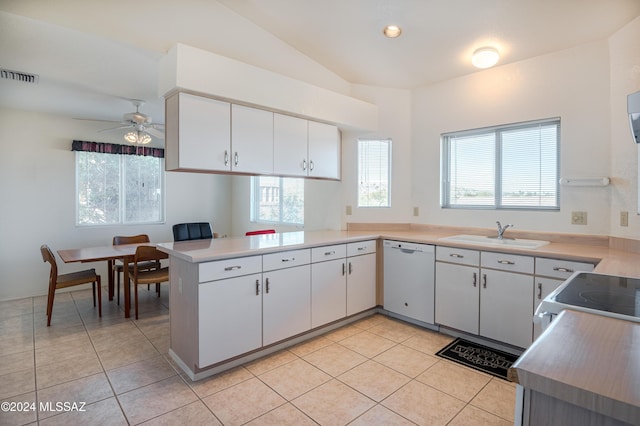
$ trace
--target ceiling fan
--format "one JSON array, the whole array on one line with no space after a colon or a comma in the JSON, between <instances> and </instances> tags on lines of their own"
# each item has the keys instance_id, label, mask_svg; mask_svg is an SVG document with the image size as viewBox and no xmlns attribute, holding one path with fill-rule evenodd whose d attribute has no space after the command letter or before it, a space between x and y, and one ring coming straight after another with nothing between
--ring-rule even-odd
<instances>
[{"instance_id":1,"label":"ceiling fan","mask_svg":"<svg viewBox=\"0 0 640 426\"><path fill-rule=\"evenodd\" d=\"M121 122L106 120L90 120L93 121L102 121L121 124L118 126L101 130L98 132L116 131L114 130L130 129L124 136L124 139L128 142L138 144L147 144L151 142L152 136L160 139L164 139L164 124L160 123L153 123L151 117L138 111L145 102L141 100L131 100L136 110L135 112L125 113Z\"/></svg>"}]
</instances>

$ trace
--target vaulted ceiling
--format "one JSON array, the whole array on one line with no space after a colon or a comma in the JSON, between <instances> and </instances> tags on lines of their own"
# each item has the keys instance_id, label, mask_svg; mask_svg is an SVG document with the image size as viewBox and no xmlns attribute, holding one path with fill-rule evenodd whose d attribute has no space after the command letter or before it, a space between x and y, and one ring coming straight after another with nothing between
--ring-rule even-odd
<instances>
[{"instance_id":1,"label":"vaulted ceiling","mask_svg":"<svg viewBox=\"0 0 640 426\"><path fill-rule=\"evenodd\" d=\"M157 92L157 63L164 53L178 41L340 91L352 83L397 88L413 88L475 72L470 62L472 52L479 47L490 45L500 50L502 65L604 39L640 15L640 0L217 0L165 0L111 1L89 0L0 0L0 67L39 74L40 82L35 86L0 80L0 106L55 113L69 116L117 120L132 108L129 99L142 99L148 102L141 110L163 120L163 101ZM404 29L400 38L388 39L381 34L386 24L398 24Z\"/></svg>"}]
</instances>

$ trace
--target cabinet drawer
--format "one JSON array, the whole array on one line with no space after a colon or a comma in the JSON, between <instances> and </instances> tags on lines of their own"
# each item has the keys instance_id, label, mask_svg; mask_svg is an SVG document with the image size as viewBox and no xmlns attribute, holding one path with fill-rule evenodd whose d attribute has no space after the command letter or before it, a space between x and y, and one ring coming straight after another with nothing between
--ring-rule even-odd
<instances>
[{"instance_id":1,"label":"cabinet drawer","mask_svg":"<svg viewBox=\"0 0 640 426\"><path fill-rule=\"evenodd\" d=\"M327 246L312 248L311 251L311 258L313 263L325 261L342 258L346 258L346 244L341 244L337 245Z\"/></svg>"},{"instance_id":2,"label":"cabinet drawer","mask_svg":"<svg viewBox=\"0 0 640 426\"><path fill-rule=\"evenodd\" d=\"M557 278L568 278L573 272L580 271L590 272L594 269L594 265L591 263L566 260L543 258L536 258L536 262L535 271L536 275Z\"/></svg>"},{"instance_id":3,"label":"cabinet drawer","mask_svg":"<svg viewBox=\"0 0 640 426\"><path fill-rule=\"evenodd\" d=\"M531 274L534 274L534 258L529 256L516 255L503 253L487 252L482 252L481 259L481 266L484 268L488 268L516 272Z\"/></svg>"},{"instance_id":4,"label":"cabinet drawer","mask_svg":"<svg viewBox=\"0 0 640 426\"><path fill-rule=\"evenodd\" d=\"M281 252L265 255L263 257L263 270L266 271L274 270L292 267L308 264L310 263L310 249L303 249L301 250L296 250Z\"/></svg>"},{"instance_id":5,"label":"cabinet drawer","mask_svg":"<svg viewBox=\"0 0 640 426\"><path fill-rule=\"evenodd\" d=\"M348 257L366 254L372 253L376 253L376 240L370 241L365 241L354 243L347 243L347 255Z\"/></svg>"},{"instance_id":6,"label":"cabinet drawer","mask_svg":"<svg viewBox=\"0 0 640 426\"><path fill-rule=\"evenodd\" d=\"M199 282L206 282L262 272L262 256L250 256L252 257L247 257L208 262L199 264Z\"/></svg>"},{"instance_id":7,"label":"cabinet drawer","mask_svg":"<svg viewBox=\"0 0 640 426\"><path fill-rule=\"evenodd\" d=\"M476 250L463 249L443 246L436 246L436 260L439 261L448 262L472 266L478 266L480 262L480 252Z\"/></svg>"}]
</instances>

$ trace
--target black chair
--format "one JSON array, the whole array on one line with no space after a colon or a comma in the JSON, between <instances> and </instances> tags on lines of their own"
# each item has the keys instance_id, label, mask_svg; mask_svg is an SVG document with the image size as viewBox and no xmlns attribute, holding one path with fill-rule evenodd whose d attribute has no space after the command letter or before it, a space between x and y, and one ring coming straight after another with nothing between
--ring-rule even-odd
<instances>
[{"instance_id":1,"label":"black chair","mask_svg":"<svg viewBox=\"0 0 640 426\"><path fill-rule=\"evenodd\" d=\"M206 222L197 222L195 223L183 223L174 225L173 228L174 241L196 240L203 239L212 239L213 235L210 223Z\"/></svg>"}]
</instances>

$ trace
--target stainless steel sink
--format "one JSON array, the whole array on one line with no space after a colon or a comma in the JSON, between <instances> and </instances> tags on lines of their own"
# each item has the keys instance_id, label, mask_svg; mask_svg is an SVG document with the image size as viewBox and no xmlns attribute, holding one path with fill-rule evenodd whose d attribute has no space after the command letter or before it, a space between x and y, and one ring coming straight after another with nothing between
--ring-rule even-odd
<instances>
[{"instance_id":1,"label":"stainless steel sink","mask_svg":"<svg viewBox=\"0 0 640 426\"><path fill-rule=\"evenodd\" d=\"M477 245L492 246L502 246L529 249L536 249L549 243L550 241L521 239L507 239L509 238L500 239L493 237L473 235L466 235L462 234L453 236L440 238L439 241L446 241Z\"/></svg>"}]
</instances>

